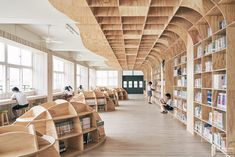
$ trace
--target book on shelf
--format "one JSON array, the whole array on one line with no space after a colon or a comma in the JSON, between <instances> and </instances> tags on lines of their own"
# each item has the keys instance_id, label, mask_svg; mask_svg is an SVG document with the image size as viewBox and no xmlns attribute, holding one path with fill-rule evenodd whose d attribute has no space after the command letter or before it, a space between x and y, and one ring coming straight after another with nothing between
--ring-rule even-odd
<instances>
[{"instance_id":1,"label":"book on shelf","mask_svg":"<svg viewBox=\"0 0 235 157\"><path fill-rule=\"evenodd\" d=\"M196 78L194 82L195 86L195 87L200 88L201 88L202 84L202 82L201 78L197 78L197 80Z\"/></svg>"},{"instance_id":2,"label":"book on shelf","mask_svg":"<svg viewBox=\"0 0 235 157\"><path fill-rule=\"evenodd\" d=\"M59 152L62 153L66 151L67 150L65 144L65 142L63 141L59 141Z\"/></svg>"},{"instance_id":3,"label":"book on shelf","mask_svg":"<svg viewBox=\"0 0 235 157\"><path fill-rule=\"evenodd\" d=\"M209 112L209 116L208 123L212 124L213 115L212 112Z\"/></svg>"},{"instance_id":4,"label":"book on shelf","mask_svg":"<svg viewBox=\"0 0 235 157\"><path fill-rule=\"evenodd\" d=\"M98 120L96 121L97 125L98 126L104 126L104 121L100 120Z\"/></svg>"},{"instance_id":5,"label":"book on shelf","mask_svg":"<svg viewBox=\"0 0 235 157\"><path fill-rule=\"evenodd\" d=\"M226 150L226 134L223 132L214 132L213 135L213 143L217 146L223 150Z\"/></svg>"},{"instance_id":6,"label":"book on shelf","mask_svg":"<svg viewBox=\"0 0 235 157\"><path fill-rule=\"evenodd\" d=\"M206 139L212 143L213 139L213 138L212 129L211 131L212 127L210 124L205 123L203 127L203 135Z\"/></svg>"},{"instance_id":7,"label":"book on shelf","mask_svg":"<svg viewBox=\"0 0 235 157\"><path fill-rule=\"evenodd\" d=\"M183 69L182 67L182 75L187 75L187 70L185 66Z\"/></svg>"},{"instance_id":8,"label":"book on shelf","mask_svg":"<svg viewBox=\"0 0 235 157\"><path fill-rule=\"evenodd\" d=\"M208 37L210 37L212 34L212 28L210 27L208 27L207 32Z\"/></svg>"},{"instance_id":9,"label":"book on shelf","mask_svg":"<svg viewBox=\"0 0 235 157\"><path fill-rule=\"evenodd\" d=\"M91 128L91 118L89 117L83 117L85 118L80 118L82 129L87 129Z\"/></svg>"},{"instance_id":10,"label":"book on shelf","mask_svg":"<svg viewBox=\"0 0 235 157\"><path fill-rule=\"evenodd\" d=\"M212 71L212 61L206 61L205 64L205 72L209 72Z\"/></svg>"},{"instance_id":11,"label":"book on shelf","mask_svg":"<svg viewBox=\"0 0 235 157\"><path fill-rule=\"evenodd\" d=\"M195 131L201 134L202 132L202 122L200 121L195 121L194 123L194 127Z\"/></svg>"},{"instance_id":12,"label":"book on shelf","mask_svg":"<svg viewBox=\"0 0 235 157\"><path fill-rule=\"evenodd\" d=\"M83 135L83 143L86 144L90 144L88 143L92 142L92 138L91 133L87 133Z\"/></svg>"},{"instance_id":13,"label":"book on shelf","mask_svg":"<svg viewBox=\"0 0 235 157\"><path fill-rule=\"evenodd\" d=\"M220 29L224 29L226 26L226 22L227 21L223 20L219 22L219 27Z\"/></svg>"},{"instance_id":14,"label":"book on shelf","mask_svg":"<svg viewBox=\"0 0 235 157\"><path fill-rule=\"evenodd\" d=\"M195 73L201 73L202 69L201 63L197 64L195 64L194 69Z\"/></svg>"},{"instance_id":15,"label":"book on shelf","mask_svg":"<svg viewBox=\"0 0 235 157\"><path fill-rule=\"evenodd\" d=\"M226 74L214 74L213 77L213 88L216 89L226 89L227 85L226 76Z\"/></svg>"},{"instance_id":16,"label":"book on shelf","mask_svg":"<svg viewBox=\"0 0 235 157\"><path fill-rule=\"evenodd\" d=\"M196 106L194 109L195 115L196 117L201 118L202 116L202 111L201 106Z\"/></svg>"},{"instance_id":17,"label":"book on shelf","mask_svg":"<svg viewBox=\"0 0 235 157\"><path fill-rule=\"evenodd\" d=\"M195 100L196 102L200 102L201 104L202 100L202 93L200 92L196 92L195 95Z\"/></svg>"},{"instance_id":18,"label":"book on shelf","mask_svg":"<svg viewBox=\"0 0 235 157\"><path fill-rule=\"evenodd\" d=\"M67 134L72 133L74 131L73 122L72 120L65 120L67 121L63 121L55 123L56 128L58 136L60 137Z\"/></svg>"},{"instance_id":19,"label":"book on shelf","mask_svg":"<svg viewBox=\"0 0 235 157\"><path fill-rule=\"evenodd\" d=\"M210 105L212 104L212 91L208 90L210 91L207 91L207 104Z\"/></svg>"},{"instance_id":20,"label":"book on shelf","mask_svg":"<svg viewBox=\"0 0 235 157\"><path fill-rule=\"evenodd\" d=\"M225 110L226 110L226 106L227 100L226 101L227 97L226 99L226 93L220 92L219 94L218 92L217 103L217 107L222 109Z\"/></svg>"},{"instance_id":21,"label":"book on shelf","mask_svg":"<svg viewBox=\"0 0 235 157\"><path fill-rule=\"evenodd\" d=\"M220 36L219 37L219 38L215 40L215 50L218 51L221 49L223 49L227 47L226 36L224 35Z\"/></svg>"},{"instance_id":22,"label":"book on shelf","mask_svg":"<svg viewBox=\"0 0 235 157\"><path fill-rule=\"evenodd\" d=\"M179 58L178 57L174 59L174 66L177 66L180 62Z\"/></svg>"},{"instance_id":23,"label":"book on shelf","mask_svg":"<svg viewBox=\"0 0 235 157\"><path fill-rule=\"evenodd\" d=\"M215 41L211 42L207 45L205 47L205 55L211 54L211 53L215 52L215 42L213 42Z\"/></svg>"},{"instance_id":24,"label":"book on shelf","mask_svg":"<svg viewBox=\"0 0 235 157\"><path fill-rule=\"evenodd\" d=\"M202 45L199 45L197 48L197 56L196 57L198 58L202 56L203 54L203 50Z\"/></svg>"},{"instance_id":25,"label":"book on shelf","mask_svg":"<svg viewBox=\"0 0 235 157\"><path fill-rule=\"evenodd\" d=\"M226 114L222 112L215 110L213 111L214 125L222 129L225 129L226 121Z\"/></svg>"}]
</instances>

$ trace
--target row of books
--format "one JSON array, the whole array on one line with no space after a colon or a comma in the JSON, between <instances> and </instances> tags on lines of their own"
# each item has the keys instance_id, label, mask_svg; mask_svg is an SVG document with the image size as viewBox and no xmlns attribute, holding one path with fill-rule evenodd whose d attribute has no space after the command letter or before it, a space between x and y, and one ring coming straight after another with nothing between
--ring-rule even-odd
<instances>
[{"instance_id":1,"label":"row of books","mask_svg":"<svg viewBox=\"0 0 235 157\"><path fill-rule=\"evenodd\" d=\"M181 58L178 57L174 59L174 66L176 66L182 63L186 63L187 61L187 56L185 55L183 56L179 57Z\"/></svg>"},{"instance_id":2,"label":"row of books","mask_svg":"<svg viewBox=\"0 0 235 157\"><path fill-rule=\"evenodd\" d=\"M214 110L213 113L213 121L214 125L222 129L225 129L226 123L226 114L225 113L220 111Z\"/></svg>"},{"instance_id":3,"label":"row of books","mask_svg":"<svg viewBox=\"0 0 235 157\"><path fill-rule=\"evenodd\" d=\"M194 86L197 88L201 88L202 86L202 79L200 78L196 78L194 81Z\"/></svg>"},{"instance_id":4,"label":"row of books","mask_svg":"<svg viewBox=\"0 0 235 157\"><path fill-rule=\"evenodd\" d=\"M207 72L213 71L212 70L212 61L206 61L205 63L205 67L204 71Z\"/></svg>"},{"instance_id":5,"label":"row of books","mask_svg":"<svg viewBox=\"0 0 235 157\"><path fill-rule=\"evenodd\" d=\"M213 142L213 137L211 128L213 127L209 124L205 123L203 127L202 135L211 143Z\"/></svg>"},{"instance_id":6,"label":"row of books","mask_svg":"<svg viewBox=\"0 0 235 157\"><path fill-rule=\"evenodd\" d=\"M220 92L222 93L218 93L217 102L217 107L222 109L225 110L226 110L226 108L227 104L226 106L227 100L226 93Z\"/></svg>"},{"instance_id":7,"label":"row of books","mask_svg":"<svg viewBox=\"0 0 235 157\"><path fill-rule=\"evenodd\" d=\"M202 45L200 45L197 47L196 58L199 58L203 56L203 55L207 55L218 51L227 47L227 45L226 36L225 35L219 36L216 40L209 43L210 44L205 45L205 49L204 51Z\"/></svg>"},{"instance_id":8,"label":"row of books","mask_svg":"<svg viewBox=\"0 0 235 157\"><path fill-rule=\"evenodd\" d=\"M202 72L202 68L201 63L198 63L194 65L194 72L197 73L201 73Z\"/></svg>"},{"instance_id":9,"label":"row of books","mask_svg":"<svg viewBox=\"0 0 235 157\"><path fill-rule=\"evenodd\" d=\"M201 104L202 100L202 93L198 91L194 93L196 94L195 95L194 98L196 102L200 102Z\"/></svg>"},{"instance_id":10,"label":"row of books","mask_svg":"<svg viewBox=\"0 0 235 157\"><path fill-rule=\"evenodd\" d=\"M207 104L210 105L212 104L212 92L213 91L209 90L207 92Z\"/></svg>"},{"instance_id":11,"label":"row of books","mask_svg":"<svg viewBox=\"0 0 235 157\"><path fill-rule=\"evenodd\" d=\"M174 99L174 106L184 111L187 111L187 105L186 101L184 101L181 99Z\"/></svg>"},{"instance_id":12,"label":"row of books","mask_svg":"<svg viewBox=\"0 0 235 157\"><path fill-rule=\"evenodd\" d=\"M194 108L194 112L195 116L201 118L202 116L202 110L201 106L197 106Z\"/></svg>"},{"instance_id":13,"label":"row of books","mask_svg":"<svg viewBox=\"0 0 235 157\"><path fill-rule=\"evenodd\" d=\"M81 122L82 129L87 129L91 128L91 118L89 117L83 117L85 118L80 118L80 122Z\"/></svg>"},{"instance_id":14,"label":"row of books","mask_svg":"<svg viewBox=\"0 0 235 157\"><path fill-rule=\"evenodd\" d=\"M226 134L222 132L212 132L211 125L207 124L204 124L204 127L203 124L201 121L195 121L194 126L195 131L198 132L198 133L204 135L202 136L206 138L206 139L220 148L224 150L226 150Z\"/></svg>"},{"instance_id":15,"label":"row of books","mask_svg":"<svg viewBox=\"0 0 235 157\"><path fill-rule=\"evenodd\" d=\"M66 152L67 149L64 141L59 141L59 152L61 153Z\"/></svg>"},{"instance_id":16,"label":"row of books","mask_svg":"<svg viewBox=\"0 0 235 157\"><path fill-rule=\"evenodd\" d=\"M187 99L187 92L182 90L174 90L174 96L177 97L185 99Z\"/></svg>"},{"instance_id":17,"label":"row of books","mask_svg":"<svg viewBox=\"0 0 235 157\"><path fill-rule=\"evenodd\" d=\"M55 123L56 128L58 136L60 137L67 134L72 133L74 130L73 121L71 120L68 120L64 121Z\"/></svg>"},{"instance_id":18,"label":"row of books","mask_svg":"<svg viewBox=\"0 0 235 157\"><path fill-rule=\"evenodd\" d=\"M226 89L227 85L226 74L214 74L213 77L213 88L218 89Z\"/></svg>"},{"instance_id":19,"label":"row of books","mask_svg":"<svg viewBox=\"0 0 235 157\"><path fill-rule=\"evenodd\" d=\"M183 77L180 78L182 79L178 79L177 82L177 86L180 87L186 87L187 85L187 77L185 76Z\"/></svg>"},{"instance_id":20,"label":"row of books","mask_svg":"<svg viewBox=\"0 0 235 157\"><path fill-rule=\"evenodd\" d=\"M92 141L92 137L91 133L87 133L83 135L83 142L84 144L88 144L92 142L93 140Z\"/></svg>"},{"instance_id":21,"label":"row of books","mask_svg":"<svg viewBox=\"0 0 235 157\"><path fill-rule=\"evenodd\" d=\"M226 150L226 134L222 132L216 132L214 133L213 134L213 140L214 144L221 148L222 150Z\"/></svg>"}]
</instances>

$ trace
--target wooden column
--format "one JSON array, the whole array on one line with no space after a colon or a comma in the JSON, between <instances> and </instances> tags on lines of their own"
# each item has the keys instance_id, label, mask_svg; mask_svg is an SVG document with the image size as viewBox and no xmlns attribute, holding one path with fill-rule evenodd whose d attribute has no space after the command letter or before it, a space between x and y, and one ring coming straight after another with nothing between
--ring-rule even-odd
<instances>
[{"instance_id":1,"label":"wooden column","mask_svg":"<svg viewBox=\"0 0 235 157\"><path fill-rule=\"evenodd\" d=\"M53 99L53 57L51 52L48 52L47 62L48 64L47 70L48 69L47 78L48 84L47 93L48 97L47 95L47 101L52 101Z\"/></svg>"}]
</instances>

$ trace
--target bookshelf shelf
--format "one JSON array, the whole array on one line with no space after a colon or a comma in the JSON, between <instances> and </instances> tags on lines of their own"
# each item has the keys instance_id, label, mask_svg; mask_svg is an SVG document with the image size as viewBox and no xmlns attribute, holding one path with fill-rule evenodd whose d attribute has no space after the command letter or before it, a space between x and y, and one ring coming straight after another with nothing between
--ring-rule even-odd
<instances>
[{"instance_id":1,"label":"bookshelf shelf","mask_svg":"<svg viewBox=\"0 0 235 157\"><path fill-rule=\"evenodd\" d=\"M194 123L195 133L211 144L214 150L218 150L227 155L229 149L234 149L235 145L231 144L234 140L234 120L230 119L233 117L234 107L234 98L234 73L232 70L234 66L234 45L233 43L235 39L230 33L235 33L234 27L231 27L232 23L226 25L228 19L225 19L218 6L216 5L208 11L204 17L207 21L209 25L207 27L207 33L203 35L201 40L194 45L194 99ZM223 1L216 1L217 4ZM198 22L195 26L199 26ZM201 118L198 117L199 114Z\"/></svg>"},{"instance_id":2,"label":"bookshelf shelf","mask_svg":"<svg viewBox=\"0 0 235 157\"><path fill-rule=\"evenodd\" d=\"M97 112L95 112L92 108L87 105L80 102L74 101L76 99L71 99L71 103L64 100L57 100L53 102L49 102L32 108L18 119L16 120L15 125L21 125L26 126L33 125L35 129L39 134L52 136L56 140L54 147L58 153L62 156L71 156L71 157L79 155L85 151L86 144L93 144L93 147L96 147L102 142L101 139L105 139L104 124ZM30 118L26 119L28 115ZM97 125L99 121L99 126ZM24 121L21 120L24 119Z\"/></svg>"},{"instance_id":3,"label":"bookshelf shelf","mask_svg":"<svg viewBox=\"0 0 235 157\"><path fill-rule=\"evenodd\" d=\"M175 108L175 115L177 119L185 125L187 126L187 62L186 51L184 51L174 57L173 60L174 61L173 68L173 75L174 79L173 86L173 97Z\"/></svg>"}]
</instances>

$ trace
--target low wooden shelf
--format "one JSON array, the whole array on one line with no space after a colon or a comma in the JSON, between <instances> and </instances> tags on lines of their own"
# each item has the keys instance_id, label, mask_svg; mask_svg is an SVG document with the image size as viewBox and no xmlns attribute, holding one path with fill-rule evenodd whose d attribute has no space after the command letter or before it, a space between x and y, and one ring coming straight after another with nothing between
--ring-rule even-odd
<instances>
[{"instance_id":1,"label":"low wooden shelf","mask_svg":"<svg viewBox=\"0 0 235 157\"><path fill-rule=\"evenodd\" d=\"M70 103L64 100L58 100L51 102L45 103L41 105L33 107L27 112L23 115L17 119L14 125L19 125L23 126L28 127L32 125L34 127L38 134L51 136L55 139L55 143L54 147L57 153L61 156L76 156L82 153L88 149L85 145L92 145L92 148L94 148L105 141L105 133L103 123L97 112L96 112L89 106L80 102L76 102L73 98ZM61 152L62 148L67 150L65 152ZM83 143L86 141L87 144Z\"/></svg>"}]
</instances>

